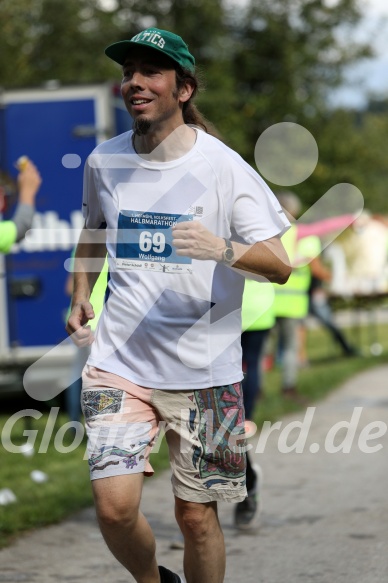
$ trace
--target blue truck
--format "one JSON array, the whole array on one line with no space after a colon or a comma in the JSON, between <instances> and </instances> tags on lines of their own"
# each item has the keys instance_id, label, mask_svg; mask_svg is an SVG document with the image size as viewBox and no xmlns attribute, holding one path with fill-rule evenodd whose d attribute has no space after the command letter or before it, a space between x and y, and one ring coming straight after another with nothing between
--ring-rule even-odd
<instances>
[{"instance_id":1,"label":"blue truck","mask_svg":"<svg viewBox=\"0 0 388 583\"><path fill-rule=\"evenodd\" d=\"M32 236L17 244L9 255L0 257L0 392L20 388L20 378L25 369L60 343L60 350L52 351L52 361L46 357L44 380L40 371L36 382L55 383L61 376L66 375L74 352L71 342L65 343L64 317L69 304L69 298L65 292L65 284L68 273L63 264L70 256L74 244L70 229L81 229L83 222L81 210L82 198L83 166L88 155L97 144L129 129L131 120L122 102L118 87L112 84L61 87L54 84L46 88L17 90L0 93L0 170L6 174L16 177L15 161L24 154L32 159L40 171L43 181L37 197Z\"/></svg>"}]
</instances>

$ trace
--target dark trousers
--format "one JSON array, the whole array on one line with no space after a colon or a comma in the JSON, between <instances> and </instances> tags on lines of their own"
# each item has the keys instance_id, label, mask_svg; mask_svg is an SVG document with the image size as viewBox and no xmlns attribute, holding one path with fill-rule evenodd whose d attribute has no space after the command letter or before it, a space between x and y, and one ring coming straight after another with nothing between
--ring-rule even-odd
<instances>
[{"instance_id":1,"label":"dark trousers","mask_svg":"<svg viewBox=\"0 0 388 583\"><path fill-rule=\"evenodd\" d=\"M336 324L334 320L330 305L329 304L326 299L316 299L313 295L310 299L309 312L319 320L327 329L331 334L334 339L341 347L344 353L348 355L354 353L354 348L350 345L342 332Z\"/></svg>"},{"instance_id":2,"label":"dark trousers","mask_svg":"<svg viewBox=\"0 0 388 583\"><path fill-rule=\"evenodd\" d=\"M244 400L245 416L249 421L252 417L255 403L260 394L261 388L261 381L260 366L263 355L266 340L270 330L266 329L267 330L244 331L241 336L242 354L243 362L245 366L245 374L242 384Z\"/></svg>"}]
</instances>

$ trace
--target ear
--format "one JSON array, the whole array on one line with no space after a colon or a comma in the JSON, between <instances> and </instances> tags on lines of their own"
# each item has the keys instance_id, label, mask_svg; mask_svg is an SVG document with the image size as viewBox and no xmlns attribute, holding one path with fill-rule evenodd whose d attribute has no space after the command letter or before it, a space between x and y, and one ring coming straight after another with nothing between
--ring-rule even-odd
<instances>
[{"instance_id":1,"label":"ear","mask_svg":"<svg viewBox=\"0 0 388 583\"><path fill-rule=\"evenodd\" d=\"M194 86L188 79L179 91L179 100L182 104L183 103L187 102L191 97L194 90Z\"/></svg>"}]
</instances>

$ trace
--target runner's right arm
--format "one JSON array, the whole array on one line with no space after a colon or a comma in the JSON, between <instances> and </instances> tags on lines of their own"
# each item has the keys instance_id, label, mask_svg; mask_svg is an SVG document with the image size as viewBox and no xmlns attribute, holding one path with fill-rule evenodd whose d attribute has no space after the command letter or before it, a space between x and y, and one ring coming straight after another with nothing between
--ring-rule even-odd
<instances>
[{"instance_id":1,"label":"runner's right arm","mask_svg":"<svg viewBox=\"0 0 388 583\"><path fill-rule=\"evenodd\" d=\"M74 342L79 346L86 346L91 344L95 340L89 325L87 326L88 321L95 317L93 307L89 301L94 286L103 267L106 256L105 230L99 229L91 231L85 227L82 231L76 250L74 260L74 277L73 292L71 306L71 312L67 322L66 329L69 335L71 335Z\"/></svg>"}]
</instances>

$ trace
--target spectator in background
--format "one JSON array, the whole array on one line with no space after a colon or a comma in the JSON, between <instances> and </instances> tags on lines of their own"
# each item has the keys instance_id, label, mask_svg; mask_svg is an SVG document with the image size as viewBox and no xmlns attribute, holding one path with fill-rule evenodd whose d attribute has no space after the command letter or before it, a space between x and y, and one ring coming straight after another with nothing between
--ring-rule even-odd
<instances>
[{"instance_id":1,"label":"spectator in background","mask_svg":"<svg viewBox=\"0 0 388 583\"><path fill-rule=\"evenodd\" d=\"M319 277L317 270L314 269L314 273L312 277L309 292L309 314L317 318L322 325L329 331L332 337L340 346L344 355L349 357L356 356L358 353L354 346L350 344L341 330L337 325L334 319L331 307L328 300L328 294L324 284L332 279L329 277ZM302 356L302 362L305 360ZM316 259L320 262L320 258ZM326 269L324 265L322 269ZM306 341L304 338L304 346Z\"/></svg>"},{"instance_id":2,"label":"spectator in background","mask_svg":"<svg viewBox=\"0 0 388 583\"><path fill-rule=\"evenodd\" d=\"M255 406L261 395L262 387L261 365L266 343L269 333L275 322L273 307L273 285L268 282L262 282L246 279L244 289L242 307L242 326L243 332L241 338L244 378L242 384L244 402L247 437L251 433L250 426L257 427L252 423L253 419ZM235 513L235 526L242 530L251 528L260 503L261 470L259 466L253 464L248 451L247 454L247 461L246 480L248 497L244 500L236 504Z\"/></svg>"},{"instance_id":3,"label":"spectator in background","mask_svg":"<svg viewBox=\"0 0 388 583\"><path fill-rule=\"evenodd\" d=\"M242 324L243 332L241 338L243 357L244 378L242 383L244 400L245 414L247 420L252 419L255 405L261 394L262 381L260 371L260 365L269 333L275 324L275 317L273 307L273 287L271 283L267 282L262 282L246 279L243 296L242 311Z\"/></svg>"},{"instance_id":4,"label":"spectator in background","mask_svg":"<svg viewBox=\"0 0 388 583\"><path fill-rule=\"evenodd\" d=\"M296 347L301 343L305 348L304 334L298 337L298 330L303 332L306 328L299 324L309 309L330 330L334 337L341 345L346 354L351 355L355 353L333 321L331 312L322 283L331 281L331 273L316 254L320 252L320 243L318 238L311 235L315 232L325 234L334 230L341 229L355 218L351 215L344 215L305 225L294 225L294 232L283 236L282 242L289 237L291 247L295 247L295 254L288 248L290 259L293 254L296 262L303 257L310 259L310 265L296 267L288 283L278 289L283 296L276 302L278 313L282 313L282 317L277 318L286 354L285 377L291 379L289 386L284 379L284 390L289 390L296 385L294 367L288 368L288 361L293 353L294 364L297 364L298 355ZM246 432L249 436L249 422L253 421L255 405L260 397L262 389L262 380L261 367L267 339L276 322L273 298L273 287L271 283L261 283L246 278L244 290L242 308L242 332L241 340L243 357L244 379L242 383L247 428ZM235 514L235 526L240 529L247 529L252 526L259 507L262 476L260 467L254 466L247 451L247 485L248 497L236 505ZM300 202L292 193L279 195L279 200L283 207L297 216L300 214ZM290 317L285 319L284 314Z\"/></svg>"},{"instance_id":5,"label":"spectator in background","mask_svg":"<svg viewBox=\"0 0 388 583\"><path fill-rule=\"evenodd\" d=\"M287 397L298 398L297 381L299 354L299 330L301 324L308 314L309 300L308 291L310 286L312 270L318 269L316 259L322 250L319 238L315 236L309 236L298 240L298 228L295 222L301 211L301 204L299 199L293 192L286 192L278 194L278 199L284 210L288 213L288 217L292 222L292 228L282 236L282 242L288 254L293 270L287 283L281 287L274 283L275 292L274 311L276 318L276 325L278 332L278 338L282 356L282 394Z\"/></svg>"},{"instance_id":6,"label":"spectator in background","mask_svg":"<svg viewBox=\"0 0 388 583\"><path fill-rule=\"evenodd\" d=\"M13 244L23 239L27 231L31 228L33 217L35 210L35 198L41 184L41 177L35 165L24 156L19 165L19 173L17 179L18 193L18 203L14 214L11 220L0 221L0 253L5 254L9 252ZM4 188L0 184L0 189Z\"/></svg>"},{"instance_id":7,"label":"spectator in background","mask_svg":"<svg viewBox=\"0 0 388 583\"><path fill-rule=\"evenodd\" d=\"M387 276L386 272L387 260L387 254L388 232L387 228L381 220L376 220L368 210L364 210L360 216L353 222L353 227L348 236L342 243L345 252L347 268L346 278L351 292L362 295L367 295L379 293L384 293L387 289Z\"/></svg>"}]
</instances>

